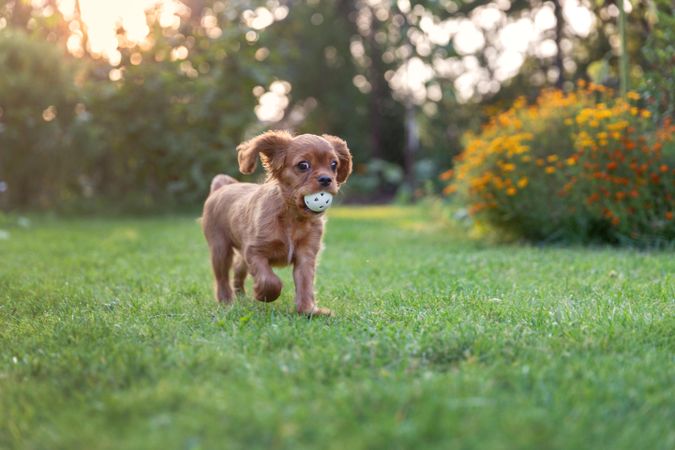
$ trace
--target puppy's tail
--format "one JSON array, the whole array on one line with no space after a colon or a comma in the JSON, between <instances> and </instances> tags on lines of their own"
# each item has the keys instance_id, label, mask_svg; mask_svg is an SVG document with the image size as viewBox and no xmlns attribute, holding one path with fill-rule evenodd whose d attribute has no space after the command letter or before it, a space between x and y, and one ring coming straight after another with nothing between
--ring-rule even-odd
<instances>
[{"instance_id":1,"label":"puppy's tail","mask_svg":"<svg viewBox=\"0 0 675 450\"><path fill-rule=\"evenodd\" d=\"M219 174L214 177L211 183L210 193L212 193L224 186L229 184L238 183L238 181L232 177L223 174Z\"/></svg>"}]
</instances>

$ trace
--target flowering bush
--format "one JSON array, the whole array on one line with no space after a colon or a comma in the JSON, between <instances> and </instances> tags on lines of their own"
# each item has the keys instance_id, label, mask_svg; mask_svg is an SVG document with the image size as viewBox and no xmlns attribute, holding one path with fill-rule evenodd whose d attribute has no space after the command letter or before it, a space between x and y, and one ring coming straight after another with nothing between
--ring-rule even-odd
<instances>
[{"instance_id":1,"label":"flowering bush","mask_svg":"<svg viewBox=\"0 0 675 450\"><path fill-rule=\"evenodd\" d=\"M478 135L467 135L465 149L456 160L455 169L441 174L441 179L449 182L445 190L446 195L456 193L467 205L469 214L477 221L531 240L591 241L649 243L675 240L675 146L672 139L675 128L668 120L658 128L651 119L649 111L639 108L640 95L631 92L626 100L617 98L605 87L581 84L577 90L568 94L557 91L545 91L532 106L521 98L508 110L493 117Z\"/></svg>"}]
</instances>

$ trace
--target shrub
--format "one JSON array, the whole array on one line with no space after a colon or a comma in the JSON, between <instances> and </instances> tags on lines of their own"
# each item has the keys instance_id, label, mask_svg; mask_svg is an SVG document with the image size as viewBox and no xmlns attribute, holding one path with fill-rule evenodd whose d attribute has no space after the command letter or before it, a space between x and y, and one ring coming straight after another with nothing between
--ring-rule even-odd
<instances>
[{"instance_id":1,"label":"shrub","mask_svg":"<svg viewBox=\"0 0 675 450\"><path fill-rule=\"evenodd\" d=\"M122 201L127 209L152 208L163 205L200 204L208 191L208 186L214 174L226 170L233 172L237 169L235 148L248 124L253 122L254 97L247 90L244 95L224 92L219 85L221 80L211 76L203 76L193 80L181 72L178 64L172 62L152 63L126 68L124 79L114 83L106 81L90 82L87 106L91 114L90 126L100 129L98 146L100 163L89 172L96 194L111 200Z\"/></svg>"},{"instance_id":2,"label":"shrub","mask_svg":"<svg viewBox=\"0 0 675 450\"><path fill-rule=\"evenodd\" d=\"M641 50L646 62L641 85L642 91L651 101L651 109L656 113L666 117L674 113L675 101L675 66L673 62L675 58L675 4L670 0L655 0L651 5L654 23L649 31L647 40Z\"/></svg>"},{"instance_id":3,"label":"shrub","mask_svg":"<svg viewBox=\"0 0 675 450\"><path fill-rule=\"evenodd\" d=\"M673 219L675 199L675 148L672 137L675 128L668 119L660 128L656 126L649 111L639 107L640 97L631 92L626 100L614 97L612 92L601 86L582 86L574 92L545 91L532 106L521 98L508 110L497 115L476 135L467 135L465 149L457 158L454 171L445 172L441 177L450 182L445 191L449 194L455 192L467 205L469 214L477 221L522 238L536 241L627 242L649 244L675 240L675 223Z\"/></svg>"},{"instance_id":4,"label":"shrub","mask_svg":"<svg viewBox=\"0 0 675 450\"><path fill-rule=\"evenodd\" d=\"M143 65L125 64L116 81L109 80L110 67L104 62L87 59L76 61L57 46L13 30L3 30L0 34L0 66L9 68L0 77L0 208L64 209L109 208L143 211L180 205L199 205L206 195L212 175L225 171L237 174L236 146L255 122L253 87L270 79L267 72L227 55L225 50L245 38L237 34L212 41L202 37L186 60L171 61L169 40L159 35L153 48L142 54ZM130 59L130 54L141 53L137 48L124 48L124 62ZM247 47L236 54L253 53L256 49ZM247 55L241 60L252 61L254 56Z\"/></svg>"},{"instance_id":5,"label":"shrub","mask_svg":"<svg viewBox=\"0 0 675 450\"><path fill-rule=\"evenodd\" d=\"M74 81L75 67L60 50L52 45L27 36L21 32L3 31L0 35L0 65L3 69L0 78L0 184L0 205L44 206L62 200L72 192L82 158L75 154L72 143L78 97Z\"/></svg>"}]
</instances>

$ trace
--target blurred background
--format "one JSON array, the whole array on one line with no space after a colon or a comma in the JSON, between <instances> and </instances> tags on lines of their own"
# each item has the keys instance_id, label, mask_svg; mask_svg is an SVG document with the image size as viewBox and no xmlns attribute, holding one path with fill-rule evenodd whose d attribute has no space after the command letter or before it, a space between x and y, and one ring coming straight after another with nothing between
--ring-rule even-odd
<instances>
[{"instance_id":1,"label":"blurred background","mask_svg":"<svg viewBox=\"0 0 675 450\"><path fill-rule=\"evenodd\" d=\"M122 211L137 212L201 206L213 174L224 172L238 177L235 147L240 141L269 128L339 135L348 141L355 157L355 174L346 187L345 202L411 201L430 195L462 191L461 186L452 187L453 169L470 136L482 133L499 112L519 104L522 108L536 103L549 88L578 95L568 118L571 124L587 96L576 92L581 82L594 95L606 87L594 104L620 99L630 88L635 116L650 124L649 134L660 131L673 113L673 3L669 0L623 0L623 8L613 0L443 0L431 1L325 0L285 1L157 0L0 0L0 207L5 210ZM550 154L565 153L558 142L538 142ZM661 177L672 176L672 167L651 159ZM542 122L538 128L544 135L550 124ZM671 211L666 200L661 216Z\"/></svg>"}]
</instances>

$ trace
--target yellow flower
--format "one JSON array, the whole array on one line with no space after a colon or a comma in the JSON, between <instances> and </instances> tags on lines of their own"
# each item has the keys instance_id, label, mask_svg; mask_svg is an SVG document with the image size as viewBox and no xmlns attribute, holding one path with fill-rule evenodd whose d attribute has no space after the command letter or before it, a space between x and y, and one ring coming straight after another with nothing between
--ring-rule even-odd
<instances>
[{"instance_id":1,"label":"yellow flower","mask_svg":"<svg viewBox=\"0 0 675 450\"><path fill-rule=\"evenodd\" d=\"M556 170L555 168L551 166L547 166L545 169L545 171L547 174L551 174L555 172Z\"/></svg>"},{"instance_id":2,"label":"yellow flower","mask_svg":"<svg viewBox=\"0 0 675 450\"><path fill-rule=\"evenodd\" d=\"M511 187L506 190L506 194L510 196L514 196L516 194L517 190L515 188Z\"/></svg>"},{"instance_id":3,"label":"yellow flower","mask_svg":"<svg viewBox=\"0 0 675 450\"><path fill-rule=\"evenodd\" d=\"M629 126L629 122L625 120L621 120L621 121L607 125L607 129L611 131L620 131L628 127Z\"/></svg>"},{"instance_id":4,"label":"yellow flower","mask_svg":"<svg viewBox=\"0 0 675 450\"><path fill-rule=\"evenodd\" d=\"M556 155L550 155L547 157L547 161L550 162L554 162L558 160L558 156Z\"/></svg>"},{"instance_id":5,"label":"yellow flower","mask_svg":"<svg viewBox=\"0 0 675 450\"><path fill-rule=\"evenodd\" d=\"M642 110L641 113L641 117L646 118L650 118L651 116L651 112L647 110Z\"/></svg>"},{"instance_id":6,"label":"yellow flower","mask_svg":"<svg viewBox=\"0 0 675 450\"><path fill-rule=\"evenodd\" d=\"M576 159L571 157L569 158L567 158L566 161L567 165L572 166L576 164Z\"/></svg>"},{"instance_id":7,"label":"yellow flower","mask_svg":"<svg viewBox=\"0 0 675 450\"><path fill-rule=\"evenodd\" d=\"M564 120L564 124L569 126L573 124L573 120L569 118L568 118Z\"/></svg>"},{"instance_id":8,"label":"yellow flower","mask_svg":"<svg viewBox=\"0 0 675 450\"><path fill-rule=\"evenodd\" d=\"M599 126L599 122L596 120L591 120L589 123L590 126L594 128L598 127Z\"/></svg>"},{"instance_id":9,"label":"yellow flower","mask_svg":"<svg viewBox=\"0 0 675 450\"><path fill-rule=\"evenodd\" d=\"M630 110L630 114L633 116L637 116L637 115L639 111L637 107L631 107Z\"/></svg>"},{"instance_id":10,"label":"yellow flower","mask_svg":"<svg viewBox=\"0 0 675 450\"><path fill-rule=\"evenodd\" d=\"M521 189L527 186L529 181L527 177L523 177L519 179L517 183L518 188L522 188Z\"/></svg>"},{"instance_id":11,"label":"yellow flower","mask_svg":"<svg viewBox=\"0 0 675 450\"><path fill-rule=\"evenodd\" d=\"M608 138L608 133L606 132L601 132L597 134L598 139L605 140Z\"/></svg>"},{"instance_id":12,"label":"yellow flower","mask_svg":"<svg viewBox=\"0 0 675 450\"><path fill-rule=\"evenodd\" d=\"M509 172L514 170L515 169L515 165L511 163L507 163L503 165L502 168L505 172Z\"/></svg>"},{"instance_id":13,"label":"yellow flower","mask_svg":"<svg viewBox=\"0 0 675 450\"><path fill-rule=\"evenodd\" d=\"M627 97L631 100L635 100L636 101L640 99L640 95L636 92L634 91L630 91L627 93Z\"/></svg>"}]
</instances>

